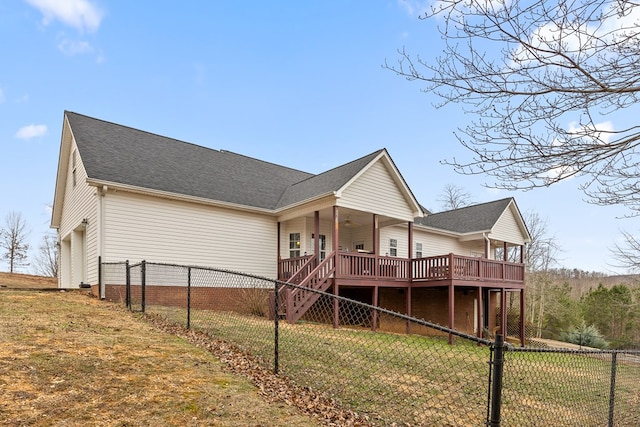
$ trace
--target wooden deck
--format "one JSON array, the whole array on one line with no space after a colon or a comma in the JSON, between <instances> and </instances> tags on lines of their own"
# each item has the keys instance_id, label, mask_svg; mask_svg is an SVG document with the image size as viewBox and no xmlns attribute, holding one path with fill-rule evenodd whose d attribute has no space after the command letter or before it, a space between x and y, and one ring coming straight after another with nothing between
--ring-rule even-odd
<instances>
[{"instance_id":1,"label":"wooden deck","mask_svg":"<svg viewBox=\"0 0 640 427\"><path fill-rule=\"evenodd\" d=\"M453 283L459 286L488 286L502 288L522 289L524 285L524 264L474 257L468 257L452 254L412 259L348 252L338 252L334 278L341 285L371 285L404 287L435 286L447 286ZM298 284L317 266L314 256L303 257L286 259L279 261L278 279Z\"/></svg>"}]
</instances>

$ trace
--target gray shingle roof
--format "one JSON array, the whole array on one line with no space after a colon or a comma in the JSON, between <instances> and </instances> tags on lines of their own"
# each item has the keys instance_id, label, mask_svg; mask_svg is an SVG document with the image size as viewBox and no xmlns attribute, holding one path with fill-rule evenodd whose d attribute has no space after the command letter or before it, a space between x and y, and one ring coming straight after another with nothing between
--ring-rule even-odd
<instances>
[{"instance_id":1,"label":"gray shingle roof","mask_svg":"<svg viewBox=\"0 0 640 427\"><path fill-rule=\"evenodd\" d=\"M226 151L219 151L74 113L66 111L66 115L73 133L82 160L89 178L94 180L111 182L143 188L266 209L274 209L338 189L374 158L382 150L318 175L308 173Z\"/></svg>"},{"instance_id":2,"label":"gray shingle roof","mask_svg":"<svg viewBox=\"0 0 640 427\"><path fill-rule=\"evenodd\" d=\"M280 201L277 207L283 207L299 201L306 200L314 196L326 194L326 193L339 190L354 176L380 154L383 150L379 150L375 152L356 160L317 175L312 176L306 179L296 183L287 188Z\"/></svg>"},{"instance_id":3,"label":"gray shingle roof","mask_svg":"<svg viewBox=\"0 0 640 427\"><path fill-rule=\"evenodd\" d=\"M496 223L509 204L515 199L511 198L506 198L500 200L479 204L457 209L438 213L431 214L423 218L416 218L414 223L437 229L455 232L463 234L490 230Z\"/></svg>"}]
</instances>

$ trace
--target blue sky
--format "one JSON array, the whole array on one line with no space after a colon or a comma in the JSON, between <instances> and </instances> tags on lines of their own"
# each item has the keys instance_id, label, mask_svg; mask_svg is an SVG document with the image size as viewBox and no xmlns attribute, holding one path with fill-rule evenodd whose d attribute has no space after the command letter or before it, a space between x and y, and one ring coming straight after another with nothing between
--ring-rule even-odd
<instances>
[{"instance_id":1,"label":"blue sky","mask_svg":"<svg viewBox=\"0 0 640 427\"><path fill-rule=\"evenodd\" d=\"M421 91L420 83L407 81L382 68L385 60L396 61L399 47L429 58L438 53L439 37L432 22L418 20L419 5L411 1L388 0L314 1L226 1L186 2L166 1L18 0L0 3L0 54L3 59L0 75L0 224L11 210L22 213L31 231L32 256L48 228L51 216L47 207L53 200L63 112L68 110L216 149L224 149L309 172L317 173L386 147L419 201L430 210L439 210L438 196L447 183L465 188L477 203L514 195L521 211L534 210L549 222L549 230L563 250L559 265L591 271L613 271L609 250L624 229L636 232L636 221L615 219L627 212L622 207L598 207L586 203L574 180L550 188L514 193L485 189L483 177L459 175L439 162L445 158L469 156L453 137L453 130L469 121L458 105L439 110L432 107L437 98Z\"/></svg>"}]
</instances>

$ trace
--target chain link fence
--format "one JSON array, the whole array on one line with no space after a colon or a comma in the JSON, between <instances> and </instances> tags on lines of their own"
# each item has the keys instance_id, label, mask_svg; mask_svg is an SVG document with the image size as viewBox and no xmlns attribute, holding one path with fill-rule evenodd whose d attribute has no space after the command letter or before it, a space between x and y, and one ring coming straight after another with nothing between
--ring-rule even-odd
<instances>
[{"instance_id":1,"label":"chain link fence","mask_svg":"<svg viewBox=\"0 0 640 427\"><path fill-rule=\"evenodd\" d=\"M102 264L102 281L107 299L116 300L129 307L208 334L214 339L228 342L263 366L290 378L297 384L326 394L345 407L368 416L375 425L494 426L640 426L640 351L575 351L564 349L519 348L503 343L501 335L494 341L485 340L364 303L278 281L216 269L141 262L137 264ZM450 334L456 338L453 345L447 343ZM293 309L299 319L291 323Z\"/></svg>"}]
</instances>

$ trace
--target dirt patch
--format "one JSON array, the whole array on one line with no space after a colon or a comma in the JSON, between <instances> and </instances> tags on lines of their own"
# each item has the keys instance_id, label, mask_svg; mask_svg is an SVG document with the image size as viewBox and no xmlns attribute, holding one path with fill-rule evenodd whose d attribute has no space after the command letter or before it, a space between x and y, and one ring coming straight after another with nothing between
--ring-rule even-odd
<instances>
[{"instance_id":1,"label":"dirt patch","mask_svg":"<svg viewBox=\"0 0 640 427\"><path fill-rule=\"evenodd\" d=\"M54 277L47 277L25 274L10 273L4 272L0 272L0 289L53 289L57 288L57 279Z\"/></svg>"},{"instance_id":2,"label":"dirt patch","mask_svg":"<svg viewBox=\"0 0 640 427\"><path fill-rule=\"evenodd\" d=\"M54 425L135 426L160 425L169 426L300 426L329 425L313 416L302 414L292 403L276 399L265 399L258 388L246 379L229 373L223 363L208 351L194 346L183 338L165 333L145 321L113 304L102 302L82 292L21 292L6 290L0 293L0 395L0 417L6 425L39 426Z\"/></svg>"}]
</instances>

